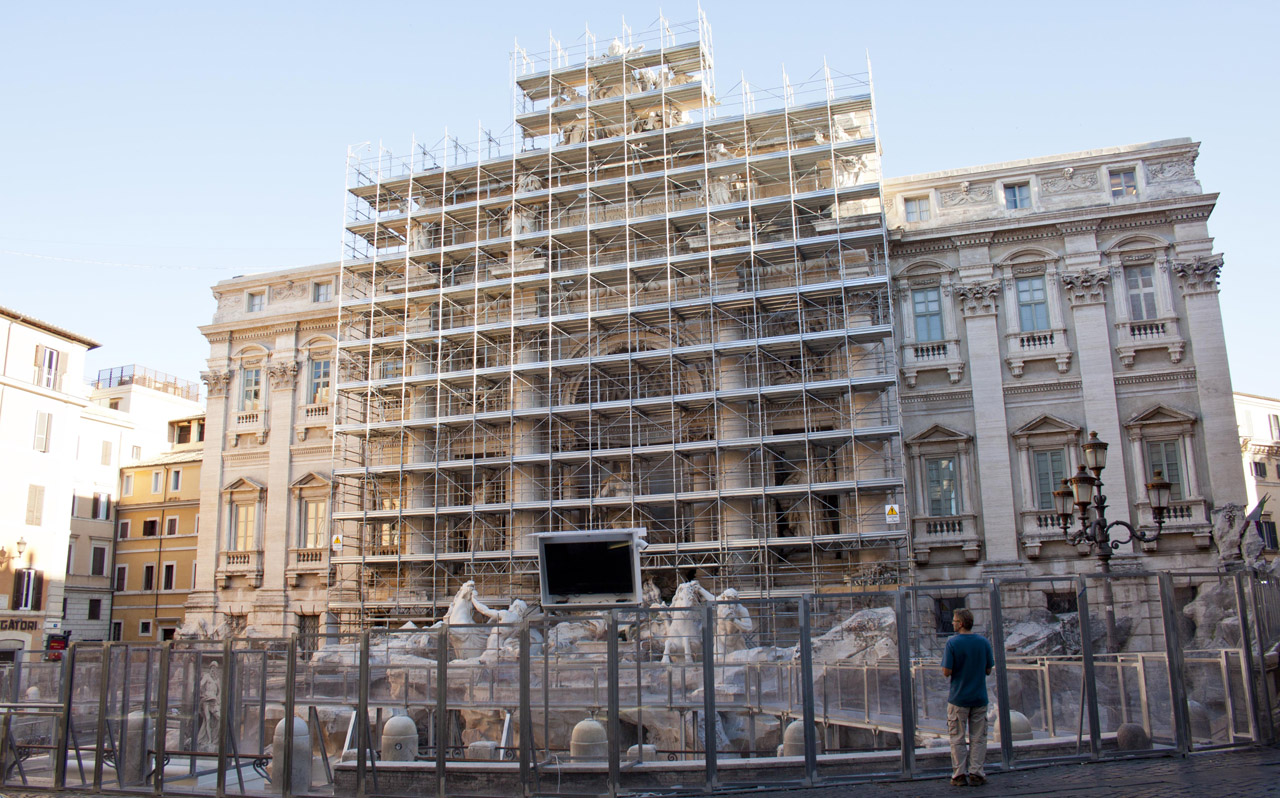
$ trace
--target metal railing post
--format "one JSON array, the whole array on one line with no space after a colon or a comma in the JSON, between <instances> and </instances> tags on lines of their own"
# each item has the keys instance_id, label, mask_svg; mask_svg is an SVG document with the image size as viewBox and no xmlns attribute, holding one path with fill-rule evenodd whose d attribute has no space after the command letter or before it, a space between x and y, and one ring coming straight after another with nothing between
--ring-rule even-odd
<instances>
[{"instance_id":1,"label":"metal railing post","mask_svg":"<svg viewBox=\"0 0 1280 798\"><path fill-rule=\"evenodd\" d=\"M297 674L298 636L296 632L290 635L287 651L287 656L284 687L285 691L284 702L284 747L280 789L282 798L290 798L293 793L292 775L293 771L294 721L296 711L294 690Z\"/></svg>"},{"instance_id":2,"label":"metal railing post","mask_svg":"<svg viewBox=\"0 0 1280 798\"><path fill-rule=\"evenodd\" d=\"M233 682L232 676L234 658L233 653L233 641L230 637L223 643L223 665L220 689L220 708L217 753L218 771L216 777L216 795L220 798L226 796L226 765L228 736L231 732L231 720L230 709L232 705L230 692Z\"/></svg>"},{"instance_id":3,"label":"metal railing post","mask_svg":"<svg viewBox=\"0 0 1280 798\"><path fill-rule=\"evenodd\" d=\"M448 641L448 622L442 624L437 633L436 700L436 739L435 762L438 798L446 798L446 774L448 731L447 683Z\"/></svg>"},{"instance_id":4,"label":"metal railing post","mask_svg":"<svg viewBox=\"0 0 1280 798\"><path fill-rule=\"evenodd\" d=\"M72 683L74 676L74 664L78 643L73 642L63 657L62 664L63 673L60 685L60 712L57 723L54 755L57 757L55 761L54 788L59 791L65 788L67 757L67 749L71 719Z\"/></svg>"},{"instance_id":5,"label":"metal railing post","mask_svg":"<svg viewBox=\"0 0 1280 798\"><path fill-rule=\"evenodd\" d=\"M533 733L531 703L531 636L528 620L521 622L519 633L519 672L520 676L519 693L519 736L520 777L523 797L528 798L533 794L532 772L533 756Z\"/></svg>"},{"instance_id":6,"label":"metal railing post","mask_svg":"<svg viewBox=\"0 0 1280 798\"><path fill-rule=\"evenodd\" d=\"M356 797L363 798L366 794L366 769L369 765L368 754L370 747L368 718L370 641L369 633L366 629L360 633L360 648L356 729L357 748L356 765Z\"/></svg>"},{"instance_id":7,"label":"metal railing post","mask_svg":"<svg viewBox=\"0 0 1280 798\"><path fill-rule=\"evenodd\" d=\"M1237 610L1242 639L1244 675L1244 685L1249 713L1252 736L1255 742L1259 740L1260 735L1258 731L1261 724L1261 708L1258 702L1255 682L1254 655L1251 632L1243 617L1246 611L1246 602L1243 582L1244 571L1237 571L1234 576ZM1229 740L1234 741L1235 729L1228 729Z\"/></svg>"},{"instance_id":8,"label":"metal railing post","mask_svg":"<svg viewBox=\"0 0 1280 798\"><path fill-rule=\"evenodd\" d=\"M1262 689L1261 728L1262 742L1270 743L1274 741L1275 733L1271 708L1274 704L1266 667L1266 649L1267 639L1263 616L1265 597L1260 595L1262 591L1256 576L1252 576L1249 593L1252 598L1251 608L1260 659L1259 672Z\"/></svg>"},{"instance_id":9,"label":"metal railing post","mask_svg":"<svg viewBox=\"0 0 1280 798\"><path fill-rule=\"evenodd\" d=\"M895 608L899 666L901 714L901 770L904 777L913 778L915 774L915 726L916 712L914 690L914 682L911 665L909 596L911 592L900 587L896 595Z\"/></svg>"},{"instance_id":10,"label":"metal railing post","mask_svg":"<svg viewBox=\"0 0 1280 798\"><path fill-rule=\"evenodd\" d=\"M1090 725L1091 758L1097 760L1101 754L1101 735L1097 697L1096 671L1093 657L1092 640L1087 584L1085 576L1077 576L1077 605L1080 628L1084 694Z\"/></svg>"},{"instance_id":11,"label":"metal railing post","mask_svg":"<svg viewBox=\"0 0 1280 798\"><path fill-rule=\"evenodd\" d=\"M166 748L167 740L168 692L173 641L165 641L160 650L158 685L156 689L156 719L154 733L154 755L155 761L152 779L153 794L162 795L164 787L164 771L167 758Z\"/></svg>"},{"instance_id":12,"label":"metal railing post","mask_svg":"<svg viewBox=\"0 0 1280 798\"><path fill-rule=\"evenodd\" d=\"M817 781L817 752L815 699L813 673L810 603L811 595L801 595L799 606L799 639L802 715L804 726L804 783L808 786L813 786Z\"/></svg>"},{"instance_id":13,"label":"metal railing post","mask_svg":"<svg viewBox=\"0 0 1280 798\"><path fill-rule=\"evenodd\" d=\"M703 715L704 737L705 788L708 793L715 791L718 786L717 716L715 706L714 652L715 608L710 602L703 606L704 614L702 626Z\"/></svg>"},{"instance_id":14,"label":"metal railing post","mask_svg":"<svg viewBox=\"0 0 1280 798\"><path fill-rule=\"evenodd\" d=\"M99 704L97 722L94 764L93 773L93 791L100 793L102 788L105 756L103 751L107 734L108 693L110 686L109 678L111 654L114 644L106 643L101 646L101 665L99 695Z\"/></svg>"},{"instance_id":15,"label":"metal railing post","mask_svg":"<svg viewBox=\"0 0 1280 798\"><path fill-rule=\"evenodd\" d=\"M607 727L609 796L617 796L621 790L620 779L620 749L621 737L619 680L620 676L618 639L619 629L617 610L611 610L609 614L607 649Z\"/></svg>"},{"instance_id":16,"label":"metal railing post","mask_svg":"<svg viewBox=\"0 0 1280 798\"><path fill-rule=\"evenodd\" d=\"M1183 654L1175 596L1171 576L1167 571L1157 574L1159 596L1161 601L1168 672L1171 694L1175 747L1180 752L1188 752L1191 748L1190 724L1185 679L1185 662Z\"/></svg>"},{"instance_id":17,"label":"metal railing post","mask_svg":"<svg viewBox=\"0 0 1280 798\"><path fill-rule=\"evenodd\" d=\"M993 649L996 670L998 714L1002 768L1009 771L1013 765L1013 738L1011 724L1011 711L1009 705L1009 692L1006 653L1004 643L1003 617L999 586L993 577L990 581L989 593L991 622L991 641ZM1049 715L1053 714L1050 707Z\"/></svg>"}]
</instances>

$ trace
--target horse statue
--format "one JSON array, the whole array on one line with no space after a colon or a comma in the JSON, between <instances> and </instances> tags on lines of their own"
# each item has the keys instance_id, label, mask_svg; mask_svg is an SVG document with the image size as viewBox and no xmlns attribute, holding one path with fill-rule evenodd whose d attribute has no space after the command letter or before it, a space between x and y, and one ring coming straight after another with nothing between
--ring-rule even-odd
<instances>
[{"instance_id":1,"label":"horse statue","mask_svg":"<svg viewBox=\"0 0 1280 798\"><path fill-rule=\"evenodd\" d=\"M470 628L498 617L498 613L479 600L473 580L468 580L461 587L452 600L450 607L441 620L428 629L438 629L447 623L450 643L456 659L471 659L479 656L485 651L488 634L484 629ZM485 617L481 621L476 618L477 612Z\"/></svg>"},{"instance_id":2,"label":"horse statue","mask_svg":"<svg viewBox=\"0 0 1280 798\"><path fill-rule=\"evenodd\" d=\"M716 600L716 596L703 588L695 579L679 585L672 599L670 619L666 625L667 633L661 663L671 663L673 655L679 654L684 662L692 662L701 652L702 616L694 608L701 606L704 602Z\"/></svg>"}]
</instances>

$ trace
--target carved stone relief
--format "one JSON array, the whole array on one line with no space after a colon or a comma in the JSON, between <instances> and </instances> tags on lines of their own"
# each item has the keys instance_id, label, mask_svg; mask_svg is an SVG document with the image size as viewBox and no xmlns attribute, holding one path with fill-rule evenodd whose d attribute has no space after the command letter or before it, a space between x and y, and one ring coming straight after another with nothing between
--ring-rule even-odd
<instances>
[{"instance_id":1,"label":"carved stone relief","mask_svg":"<svg viewBox=\"0 0 1280 798\"><path fill-rule=\"evenodd\" d=\"M1171 159L1144 163L1147 181L1152 183L1159 182L1169 182L1194 179L1194 158L1187 155Z\"/></svg>"},{"instance_id":2,"label":"carved stone relief","mask_svg":"<svg viewBox=\"0 0 1280 798\"><path fill-rule=\"evenodd\" d=\"M225 293L221 294L215 294L215 298L218 303L217 311L220 313L235 310L241 305L242 297L239 293Z\"/></svg>"},{"instance_id":3,"label":"carved stone relief","mask_svg":"<svg viewBox=\"0 0 1280 798\"><path fill-rule=\"evenodd\" d=\"M1092 190L1098 186L1098 174L1096 170L1077 171L1069 167L1060 172L1039 177L1042 193L1050 195Z\"/></svg>"},{"instance_id":4,"label":"carved stone relief","mask_svg":"<svg viewBox=\"0 0 1280 798\"><path fill-rule=\"evenodd\" d=\"M955 295L959 299L962 313L965 318L996 313L998 299L1002 292L999 281L965 284L954 287Z\"/></svg>"},{"instance_id":5,"label":"carved stone relief","mask_svg":"<svg viewBox=\"0 0 1280 798\"><path fill-rule=\"evenodd\" d=\"M954 207L966 205L977 205L991 203L994 198L993 186L989 184L974 186L967 181L960 183L959 188L942 190L939 194L942 205L946 207Z\"/></svg>"},{"instance_id":6,"label":"carved stone relief","mask_svg":"<svg viewBox=\"0 0 1280 798\"><path fill-rule=\"evenodd\" d=\"M222 371L210 370L201 373L201 379L206 385L207 398L212 398L225 397L227 393L231 378L231 371Z\"/></svg>"},{"instance_id":7,"label":"carved stone relief","mask_svg":"<svg viewBox=\"0 0 1280 798\"><path fill-rule=\"evenodd\" d=\"M289 281L282 285L273 286L271 290L271 297L272 301L278 301L302 298L306 292L306 286L300 282Z\"/></svg>"},{"instance_id":8,"label":"carved stone relief","mask_svg":"<svg viewBox=\"0 0 1280 798\"><path fill-rule=\"evenodd\" d=\"M268 369L268 374L272 390L292 389L295 383L297 374L299 370L299 364L295 361L271 364Z\"/></svg>"},{"instance_id":9,"label":"carved stone relief","mask_svg":"<svg viewBox=\"0 0 1280 798\"><path fill-rule=\"evenodd\" d=\"M1105 271L1097 270L1065 274L1060 276L1064 291L1073 307L1084 305L1101 303L1105 301L1105 290L1110 280L1110 275Z\"/></svg>"}]
</instances>

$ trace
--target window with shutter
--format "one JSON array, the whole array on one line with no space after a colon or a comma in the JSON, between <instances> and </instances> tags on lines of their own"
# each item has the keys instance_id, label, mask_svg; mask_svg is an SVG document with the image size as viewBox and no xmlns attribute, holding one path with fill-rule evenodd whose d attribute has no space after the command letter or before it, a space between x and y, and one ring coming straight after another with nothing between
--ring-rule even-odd
<instances>
[{"instance_id":1,"label":"window with shutter","mask_svg":"<svg viewBox=\"0 0 1280 798\"><path fill-rule=\"evenodd\" d=\"M106 560L107 548L99 546L93 546L91 554L91 576L105 576Z\"/></svg>"},{"instance_id":2,"label":"window with shutter","mask_svg":"<svg viewBox=\"0 0 1280 798\"><path fill-rule=\"evenodd\" d=\"M110 466L112 462L112 456L113 446L111 441L104 440L102 443L101 454L101 464L105 466Z\"/></svg>"},{"instance_id":3,"label":"window with shutter","mask_svg":"<svg viewBox=\"0 0 1280 798\"><path fill-rule=\"evenodd\" d=\"M34 444L33 447L35 451L46 453L50 451L50 438L52 414L43 412L37 412Z\"/></svg>"},{"instance_id":4,"label":"window with shutter","mask_svg":"<svg viewBox=\"0 0 1280 798\"><path fill-rule=\"evenodd\" d=\"M37 485L29 485L26 521L27 525L37 526L41 525L42 521L45 487Z\"/></svg>"}]
</instances>

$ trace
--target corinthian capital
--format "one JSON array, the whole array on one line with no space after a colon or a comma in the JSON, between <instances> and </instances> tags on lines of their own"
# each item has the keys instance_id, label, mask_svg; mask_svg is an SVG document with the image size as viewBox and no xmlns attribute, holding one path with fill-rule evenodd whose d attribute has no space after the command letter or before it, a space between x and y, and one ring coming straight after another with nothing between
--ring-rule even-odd
<instances>
[{"instance_id":1,"label":"corinthian capital","mask_svg":"<svg viewBox=\"0 0 1280 798\"><path fill-rule=\"evenodd\" d=\"M960 303L962 313L965 318L987 315L994 315L997 310L997 302L1002 290L999 281L962 284L955 287L954 292Z\"/></svg>"},{"instance_id":2,"label":"corinthian capital","mask_svg":"<svg viewBox=\"0 0 1280 798\"><path fill-rule=\"evenodd\" d=\"M1072 273L1063 273L1060 278L1065 293L1073 307L1092 304L1099 304L1105 302L1105 290L1110 280L1109 274L1102 270L1092 270Z\"/></svg>"},{"instance_id":3,"label":"corinthian capital","mask_svg":"<svg viewBox=\"0 0 1280 798\"><path fill-rule=\"evenodd\" d=\"M268 370L268 374L272 390L292 389L294 385L299 368L299 364L295 361L271 364Z\"/></svg>"},{"instance_id":4,"label":"corinthian capital","mask_svg":"<svg viewBox=\"0 0 1280 798\"><path fill-rule=\"evenodd\" d=\"M1194 261L1172 261L1170 265L1184 294L1189 295L1205 293L1214 293L1218 291L1218 282L1223 265L1223 259L1221 255L1198 256Z\"/></svg>"},{"instance_id":5,"label":"corinthian capital","mask_svg":"<svg viewBox=\"0 0 1280 798\"><path fill-rule=\"evenodd\" d=\"M201 378L206 386L206 393L208 398L214 398L225 397L230 383L231 375L230 371L209 370L201 373Z\"/></svg>"}]
</instances>

